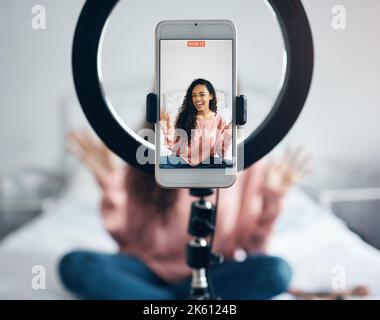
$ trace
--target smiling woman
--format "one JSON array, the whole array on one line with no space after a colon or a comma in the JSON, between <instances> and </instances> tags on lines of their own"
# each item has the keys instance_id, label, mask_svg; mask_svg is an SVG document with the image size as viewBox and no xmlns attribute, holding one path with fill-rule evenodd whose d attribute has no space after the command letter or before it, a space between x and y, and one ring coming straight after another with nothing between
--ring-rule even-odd
<instances>
[{"instance_id":1,"label":"smiling woman","mask_svg":"<svg viewBox=\"0 0 380 320\"><path fill-rule=\"evenodd\" d=\"M177 189L178 197L168 211L168 220L161 220L154 207L139 203L131 195L126 180L130 171L121 168L106 175L105 180L98 179L103 192L101 207L105 225L120 247L120 252L116 254L106 254L76 251L68 253L60 260L59 269L61 279L68 289L82 298L93 299L183 299L187 294L192 271L185 263L185 244L188 240L186 233L189 216L184 215L193 201L185 189ZM221 190L220 194L218 235L215 239L215 250L224 255L226 262L213 271L217 285L214 290L224 299L267 299L287 290L291 276L291 269L283 259L263 254L274 223L279 214L284 193L268 181L270 166L256 164L240 175L237 182L228 190ZM132 165L149 173L154 173L151 165L136 164L135 152L141 143L152 149L141 137L137 138L119 118L109 101L102 85L99 50L105 24L113 7L118 1L87 1L79 19L73 45L73 61L74 79L79 100L90 123L101 138L111 149ZM279 20L282 24L288 51L286 55L288 62L282 88L273 110L255 135L251 134L244 148L250 156L244 157L244 164L241 169L247 168L267 153L282 139L292 126L302 108L310 85L313 56L310 30L300 1L270 1L274 9L283 15ZM224 29L229 35L227 39L219 33L220 28L213 27L218 38L210 43L227 47L228 50L220 50L210 56L217 58L221 57L234 65L235 35L233 24L224 21ZM207 114L215 119L207 120L225 135L227 142L229 125L218 113L203 107ZM231 111L236 94L236 81L231 81L231 74L237 78L232 66L225 74ZM192 72L192 74L210 79L221 89L226 88L209 75L202 72ZM247 253L246 261L235 261L234 256L241 249ZM182 20L184 35L181 39L190 39L186 25L191 23ZM180 45L176 38L162 39L162 46L173 40L175 45ZM215 96L207 87L209 108ZM185 58L177 61L194 69L195 64L189 63ZM203 61L209 65L214 59L193 59L192 61ZM192 140L190 121L186 121L185 132L189 129ZM160 94L167 89L158 81ZM187 76L185 85L179 84L180 89L184 87L192 76ZM169 68L182 75L181 68ZM192 89L189 100L194 108ZM94 157L83 158L91 160L88 165L94 163ZM176 81L177 75L165 77ZM146 62L140 55L136 61ZM253 198L258 205L251 206ZM156 71L156 77L163 74ZM193 114L193 120L200 120ZM202 27L199 20L198 30Z\"/></svg>"},{"instance_id":2,"label":"smiling woman","mask_svg":"<svg viewBox=\"0 0 380 320\"><path fill-rule=\"evenodd\" d=\"M161 127L165 137L164 142L166 147L173 152L171 156L161 158L162 167L166 168L177 167L183 168L203 165L221 165L225 167L229 166L232 160L230 150L232 139L231 126L218 112L218 106L216 92L213 85L208 80L202 79L197 79L192 82L187 91L182 104L177 115L174 126L171 122L170 115L166 112L161 112Z\"/></svg>"},{"instance_id":3,"label":"smiling woman","mask_svg":"<svg viewBox=\"0 0 380 320\"><path fill-rule=\"evenodd\" d=\"M215 91L211 84L205 80L205 84L200 83L194 86L192 93L192 101L197 111L197 118L206 119L210 118L210 115L215 115L216 107L216 102Z\"/></svg>"}]
</instances>

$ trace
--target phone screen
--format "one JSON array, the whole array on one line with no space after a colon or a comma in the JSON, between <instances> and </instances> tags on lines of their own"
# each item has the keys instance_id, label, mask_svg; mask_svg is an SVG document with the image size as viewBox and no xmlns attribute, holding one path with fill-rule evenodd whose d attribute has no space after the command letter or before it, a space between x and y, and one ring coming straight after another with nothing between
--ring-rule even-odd
<instances>
[{"instance_id":1,"label":"phone screen","mask_svg":"<svg viewBox=\"0 0 380 320\"><path fill-rule=\"evenodd\" d=\"M160 40L159 52L160 56L159 69L160 121L160 151L159 165L160 169L223 168L232 167L233 153L232 121L233 117L232 109L233 81L233 39L204 40L183 40Z\"/></svg>"}]
</instances>

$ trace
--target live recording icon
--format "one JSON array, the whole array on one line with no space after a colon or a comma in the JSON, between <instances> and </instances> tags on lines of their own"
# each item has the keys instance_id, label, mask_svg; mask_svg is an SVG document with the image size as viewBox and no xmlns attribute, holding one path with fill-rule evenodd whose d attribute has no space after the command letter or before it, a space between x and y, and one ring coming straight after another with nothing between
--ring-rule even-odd
<instances>
[{"instance_id":1,"label":"live recording icon","mask_svg":"<svg viewBox=\"0 0 380 320\"><path fill-rule=\"evenodd\" d=\"M205 47L205 41L187 41L187 46L190 47Z\"/></svg>"}]
</instances>

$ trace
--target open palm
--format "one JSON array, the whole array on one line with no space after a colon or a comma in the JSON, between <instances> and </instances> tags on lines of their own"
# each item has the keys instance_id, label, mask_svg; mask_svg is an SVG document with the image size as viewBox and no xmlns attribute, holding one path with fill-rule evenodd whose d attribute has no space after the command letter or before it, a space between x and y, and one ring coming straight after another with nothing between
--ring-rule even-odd
<instances>
[{"instance_id":1,"label":"open palm","mask_svg":"<svg viewBox=\"0 0 380 320\"><path fill-rule=\"evenodd\" d=\"M81 160L84 165L101 181L107 177L119 171L121 167L118 163L116 155L111 151L97 138L87 129L71 131L68 138L68 148L71 153Z\"/></svg>"},{"instance_id":2,"label":"open palm","mask_svg":"<svg viewBox=\"0 0 380 320\"><path fill-rule=\"evenodd\" d=\"M161 111L160 116L160 122L162 126L166 129L170 129L172 126L171 119L169 113L164 111Z\"/></svg>"},{"instance_id":3,"label":"open palm","mask_svg":"<svg viewBox=\"0 0 380 320\"><path fill-rule=\"evenodd\" d=\"M302 147L295 147L297 148L288 147L281 158L276 161L270 161L267 167L267 172L265 184L266 188L267 188L276 192L280 192L284 193L288 191L291 187L298 183L303 177L311 171L310 166L310 162L311 158L309 154L305 154L305 153Z\"/></svg>"}]
</instances>

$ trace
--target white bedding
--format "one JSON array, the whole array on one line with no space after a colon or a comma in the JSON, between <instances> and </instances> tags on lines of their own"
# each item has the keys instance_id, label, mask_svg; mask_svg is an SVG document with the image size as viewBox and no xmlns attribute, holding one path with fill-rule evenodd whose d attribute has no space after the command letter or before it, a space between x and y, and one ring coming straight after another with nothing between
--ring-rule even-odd
<instances>
[{"instance_id":1,"label":"white bedding","mask_svg":"<svg viewBox=\"0 0 380 320\"><path fill-rule=\"evenodd\" d=\"M0 245L0 299L70 299L71 297L60 284L56 270L58 259L69 250L81 248L112 252L117 250L115 244L102 227L96 201L80 201L69 196L58 202L55 207L49 208L44 214L7 237ZM330 288L338 272L344 271L347 288L362 283L370 286L372 298L380 298L380 252L365 243L346 228L344 224L329 212L317 205L300 190L296 190L287 197L284 212L278 222L270 248L271 253L285 257L290 263L294 271L293 285L306 289L321 289ZM33 276L32 269L34 265L43 265L46 270L46 289L34 290L31 285ZM280 299L291 298L287 294L280 297ZM342 280L342 273L338 279Z\"/></svg>"}]
</instances>

